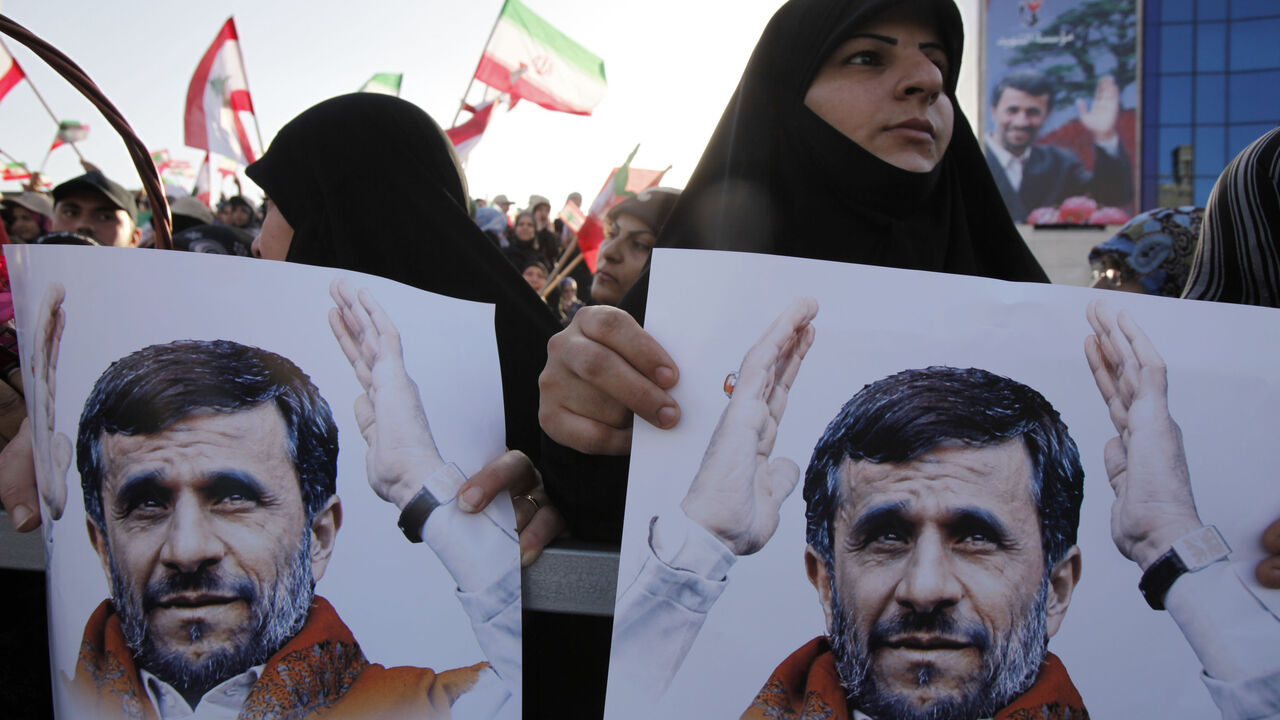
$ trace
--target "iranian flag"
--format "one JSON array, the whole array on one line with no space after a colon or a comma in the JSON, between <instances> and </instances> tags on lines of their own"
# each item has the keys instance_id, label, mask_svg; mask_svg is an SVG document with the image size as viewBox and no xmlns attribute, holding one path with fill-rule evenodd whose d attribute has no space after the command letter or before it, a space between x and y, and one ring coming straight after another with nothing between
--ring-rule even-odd
<instances>
[{"instance_id":1,"label":"iranian flag","mask_svg":"<svg viewBox=\"0 0 1280 720\"><path fill-rule=\"evenodd\" d=\"M603 60L559 31L517 0L506 0L475 74L475 79L510 96L512 105L522 97L550 110L588 115L603 98L607 88Z\"/></svg>"},{"instance_id":2,"label":"iranian flag","mask_svg":"<svg viewBox=\"0 0 1280 720\"><path fill-rule=\"evenodd\" d=\"M24 72L4 46L0 44L0 100L21 80L25 77Z\"/></svg>"},{"instance_id":3,"label":"iranian flag","mask_svg":"<svg viewBox=\"0 0 1280 720\"><path fill-rule=\"evenodd\" d=\"M494 103L491 99L476 109L467 105L465 109L472 113L472 117L463 123L445 131L453 145L460 162L465 163L470 152L479 141L486 129L492 113Z\"/></svg>"},{"instance_id":4,"label":"iranian flag","mask_svg":"<svg viewBox=\"0 0 1280 720\"><path fill-rule=\"evenodd\" d=\"M593 274L596 270L597 257L604 230L604 220L608 210L629 197L633 197L647 188L657 186L667 170L660 171L631 168L630 164L639 148L638 144L622 165L611 172L600 192L592 204L589 213L578 234L578 244L588 268Z\"/></svg>"},{"instance_id":5,"label":"iranian flag","mask_svg":"<svg viewBox=\"0 0 1280 720\"><path fill-rule=\"evenodd\" d=\"M370 78L357 92L383 94L399 97L403 74L399 73L377 73Z\"/></svg>"},{"instance_id":6,"label":"iranian flag","mask_svg":"<svg viewBox=\"0 0 1280 720\"><path fill-rule=\"evenodd\" d=\"M89 126L74 120L64 120L59 123L59 128L54 140L48 152L50 152L65 144L72 144L77 142L81 142L87 139L89 132Z\"/></svg>"},{"instance_id":7,"label":"iranian flag","mask_svg":"<svg viewBox=\"0 0 1280 720\"><path fill-rule=\"evenodd\" d=\"M31 173L23 163L8 163L3 167L1 179L7 181L16 181L29 180L31 177Z\"/></svg>"},{"instance_id":8,"label":"iranian flag","mask_svg":"<svg viewBox=\"0 0 1280 720\"><path fill-rule=\"evenodd\" d=\"M247 165L255 160L256 154L245 130L241 114L246 113L253 117L254 112L234 21L229 18L199 62L188 89L185 108L185 145L232 158L240 165Z\"/></svg>"}]
</instances>

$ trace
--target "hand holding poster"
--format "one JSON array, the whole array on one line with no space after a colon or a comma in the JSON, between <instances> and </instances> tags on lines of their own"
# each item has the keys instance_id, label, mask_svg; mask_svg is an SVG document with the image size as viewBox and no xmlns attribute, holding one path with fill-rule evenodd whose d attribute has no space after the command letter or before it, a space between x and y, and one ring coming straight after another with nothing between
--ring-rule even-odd
<instances>
[{"instance_id":1,"label":"hand holding poster","mask_svg":"<svg viewBox=\"0 0 1280 720\"><path fill-rule=\"evenodd\" d=\"M61 717L132 717L142 712L222 705L244 717L274 717L284 704L301 718L321 708L342 718L389 712L394 716L520 716L519 552L511 504L499 501L476 513L463 511L455 499L469 477L502 456L502 404L490 306L439 297L357 273L207 255L121 252L112 249L12 246L9 251L23 348L35 348L28 372L48 555L51 645L57 711ZM405 542L405 534L423 539L425 547Z\"/></svg>"},{"instance_id":2,"label":"hand holding poster","mask_svg":"<svg viewBox=\"0 0 1280 720\"><path fill-rule=\"evenodd\" d=\"M1261 588L1252 571L1264 555L1257 539L1280 514L1267 472L1280 458L1270 437L1276 405L1276 311L754 255L658 250L654 258L646 328L679 364L681 423L673 432L636 424L606 717L850 716L853 709L874 717L1019 717L1147 716L1201 718L1235 707L1275 707L1280 591ZM705 278L773 278L767 287L705 283ZM1172 547L1187 567L1179 574L1163 557ZM693 278L703 279L706 298L689 298ZM796 300L788 290L803 284L815 297ZM1171 624L1148 603L1167 607Z\"/></svg>"}]
</instances>

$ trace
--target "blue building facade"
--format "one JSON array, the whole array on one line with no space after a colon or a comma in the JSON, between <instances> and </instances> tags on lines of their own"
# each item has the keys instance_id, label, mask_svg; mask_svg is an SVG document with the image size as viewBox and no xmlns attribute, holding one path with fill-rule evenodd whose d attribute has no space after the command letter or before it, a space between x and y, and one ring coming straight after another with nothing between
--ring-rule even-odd
<instances>
[{"instance_id":1,"label":"blue building facade","mask_svg":"<svg viewBox=\"0 0 1280 720\"><path fill-rule=\"evenodd\" d=\"M1143 83L1141 208L1155 207L1178 188L1196 204L1204 205L1219 174L1237 153L1256 138L1280 124L1280 0L1145 0L1143 7Z\"/></svg>"}]
</instances>

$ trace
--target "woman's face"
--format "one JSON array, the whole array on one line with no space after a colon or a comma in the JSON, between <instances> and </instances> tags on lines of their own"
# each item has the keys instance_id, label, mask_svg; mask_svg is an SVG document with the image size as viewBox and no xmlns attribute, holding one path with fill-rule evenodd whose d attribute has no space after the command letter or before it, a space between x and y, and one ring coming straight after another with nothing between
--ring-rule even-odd
<instances>
[{"instance_id":1,"label":"woman's face","mask_svg":"<svg viewBox=\"0 0 1280 720\"><path fill-rule=\"evenodd\" d=\"M545 286L547 281L547 274L545 269L538 265L534 264L527 267L522 271L522 275L526 281L535 292L541 292Z\"/></svg>"},{"instance_id":2,"label":"woman's face","mask_svg":"<svg viewBox=\"0 0 1280 720\"><path fill-rule=\"evenodd\" d=\"M527 242L532 241L535 235L535 222L533 216L525 214L521 214L517 219L515 225L515 234L517 238L523 242Z\"/></svg>"},{"instance_id":3,"label":"woman's face","mask_svg":"<svg viewBox=\"0 0 1280 720\"><path fill-rule=\"evenodd\" d=\"M945 93L944 79L950 71L949 60L935 28L913 12L891 10L858 30L826 59L813 79L805 98L805 105L841 133L885 162L912 172L929 172L941 160L951 140L955 113L950 99Z\"/></svg>"},{"instance_id":4,"label":"woman's face","mask_svg":"<svg viewBox=\"0 0 1280 720\"><path fill-rule=\"evenodd\" d=\"M16 205L12 207L13 221L9 229L9 233L21 241L31 243L42 234L41 229L35 215L25 208Z\"/></svg>"},{"instance_id":5,"label":"woman's face","mask_svg":"<svg viewBox=\"0 0 1280 720\"><path fill-rule=\"evenodd\" d=\"M616 306L639 278L656 242L655 235L650 227L629 214L619 214L612 224L609 235L603 239L599 251L597 268L591 286L591 296L597 303Z\"/></svg>"},{"instance_id":6,"label":"woman's face","mask_svg":"<svg viewBox=\"0 0 1280 720\"><path fill-rule=\"evenodd\" d=\"M294 231L291 226L273 203L270 203L259 234L255 239L252 245L252 253L255 257L282 261L286 259L293 237Z\"/></svg>"}]
</instances>

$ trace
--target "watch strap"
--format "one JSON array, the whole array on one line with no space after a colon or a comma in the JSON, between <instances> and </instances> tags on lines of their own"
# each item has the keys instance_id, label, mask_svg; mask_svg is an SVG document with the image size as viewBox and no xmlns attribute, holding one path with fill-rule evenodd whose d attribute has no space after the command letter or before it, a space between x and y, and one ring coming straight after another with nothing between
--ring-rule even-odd
<instances>
[{"instance_id":1,"label":"watch strap","mask_svg":"<svg viewBox=\"0 0 1280 720\"><path fill-rule=\"evenodd\" d=\"M467 478L453 462L444 464L431 473L424 481L423 486L401 512L397 525L411 543L419 543L423 541L422 530L429 516L437 507L451 501ZM443 503L438 499L442 497L448 499Z\"/></svg>"},{"instance_id":2,"label":"watch strap","mask_svg":"<svg viewBox=\"0 0 1280 720\"><path fill-rule=\"evenodd\" d=\"M1213 563L1226 558L1231 552L1229 547L1215 526L1209 525L1187 534L1175 541L1169 550L1158 558L1143 574L1138 587L1147 603L1155 610L1165 610L1165 597L1175 581L1185 573L1198 571Z\"/></svg>"},{"instance_id":3,"label":"watch strap","mask_svg":"<svg viewBox=\"0 0 1280 720\"><path fill-rule=\"evenodd\" d=\"M398 521L398 526L407 539L412 543L419 543L423 540L421 532L428 517L440 504L433 494L423 485L401 512Z\"/></svg>"}]
</instances>

